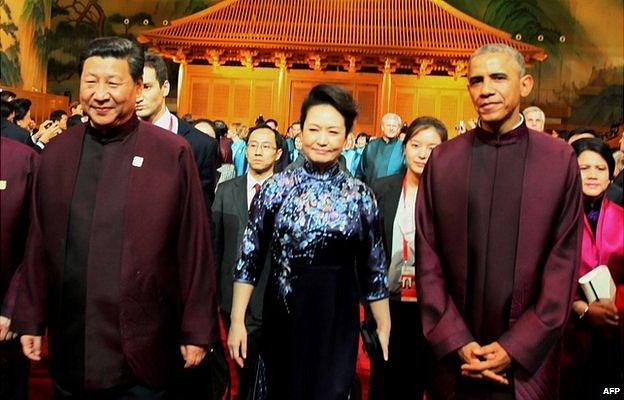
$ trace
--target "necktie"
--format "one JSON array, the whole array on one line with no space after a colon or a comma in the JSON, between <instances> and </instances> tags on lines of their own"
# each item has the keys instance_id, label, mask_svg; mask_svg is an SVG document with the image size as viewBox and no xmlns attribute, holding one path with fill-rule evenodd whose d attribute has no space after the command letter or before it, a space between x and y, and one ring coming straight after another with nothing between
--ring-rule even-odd
<instances>
[{"instance_id":1,"label":"necktie","mask_svg":"<svg viewBox=\"0 0 624 400\"><path fill-rule=\"evenodd\" d=\"M254 194L252 198L251 204L255 203L254 202L257 198L258 197L261 185L258 183L257 182L254 186L255 193Z\"/></svg>"}]
</instances>

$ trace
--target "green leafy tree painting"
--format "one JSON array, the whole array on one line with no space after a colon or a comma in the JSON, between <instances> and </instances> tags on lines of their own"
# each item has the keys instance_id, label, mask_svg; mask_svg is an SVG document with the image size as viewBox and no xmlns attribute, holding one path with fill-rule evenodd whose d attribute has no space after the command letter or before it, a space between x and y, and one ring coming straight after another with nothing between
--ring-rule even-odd
<instances>
[{"instance_id":1,"label":"green leafy tree painting","mask_svg":"<svg viewBox=\"0 0 624 400\"><path fill-rule=\"evenodd\" d=\"M22 79L20 69L20 51L19 42L16 35L18 28L13 21L10 9L4 0L0 0L0 12L3 12L6 16L6 20L3 19L2 23L0 23L0 28L4 34L12 38L12 43L6 48L3 47L0 53L0 69L1 73L0 78L1 83L8 86L15 86L21 83Z\"/></svg>"}]
</instances>

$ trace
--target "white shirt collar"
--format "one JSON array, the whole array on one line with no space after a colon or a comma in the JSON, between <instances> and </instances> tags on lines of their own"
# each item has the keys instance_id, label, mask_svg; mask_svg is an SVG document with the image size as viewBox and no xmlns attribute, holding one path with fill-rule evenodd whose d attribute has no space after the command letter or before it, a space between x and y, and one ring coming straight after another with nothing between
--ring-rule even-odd
<instances>
[{"instance_id":1,"label":"white shirt collar","mask_svg":"<svg viewBox=\"0 0 624 400\"><path fill-rule=\"evenodd\" d=\"M272 174L268 176L264 179L262 181L258 181L248 173L247 176L247 188L248 192L251 191L255 190L254 189L255 184L257 183L261 185L269 178L273 175Z\"/></svg>"},{"instance_id":2,"label":"white shirt collar","mask_svg":"<svg viewBox=\"0 0 624 400\"><path fill-rule=\"evenodd\" d=\"M178 132L178 121L176 117L171 114L167 107L165 111L153 124L167 130L171 130L174 134Z\"/></svg>"},{"instance_id":3,"label":"white shirt collar","mask_svg":"<svg viewBox=\"0 0 624 400\"><path fill-rule=\"evenodd\" d=\"M247 176L247 208L249 209L252 201L256 193L254 185L258 184L262 185L271 175L268 176L260 182L255 179L248 173Z\"/></svg>"}]
</instances>

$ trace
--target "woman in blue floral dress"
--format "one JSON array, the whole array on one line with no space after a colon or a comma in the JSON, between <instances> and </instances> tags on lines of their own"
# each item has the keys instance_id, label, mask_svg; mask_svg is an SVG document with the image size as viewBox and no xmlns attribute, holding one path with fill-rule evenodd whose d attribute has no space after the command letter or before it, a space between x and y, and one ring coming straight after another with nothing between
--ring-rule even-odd
<instances>
[{"instance_id":1,"label":"woman in blue floral dress","mask_svg":"<svg viewBox=\"0 0 624 400\"><path fill-rule=\"evenodd\" d=\"M385 358L390 328L386 271L375 199L368 187L340 171L337 161L357 113L355 103L348 93L335 85L319 85L314 87L302 105L301 114L303 148L306 158L304 166L272 177L263 186L250 211L250 219L243 239L241 255L235 269L235 278L228 346L232 357L242 366L246 352L245 311L254 285L257 281L268 253L271 259L271 272L265 295L260 359L253 392L253 399L347 399L354 376L357 354L360 299L369 302L377 323L377 331Z\"/></svg>"}]
</instances>

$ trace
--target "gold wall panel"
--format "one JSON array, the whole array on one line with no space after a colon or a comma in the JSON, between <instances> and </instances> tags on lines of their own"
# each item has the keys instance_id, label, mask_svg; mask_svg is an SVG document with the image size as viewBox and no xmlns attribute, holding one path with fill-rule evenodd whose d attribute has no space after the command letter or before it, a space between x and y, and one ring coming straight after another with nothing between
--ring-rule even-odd
<instances>
[{"instance_id":1,"label":"gold wall panel","mask_svg":"<svg viewBox=\"0 0 624 400\"><path fill-rule=\"evenodd\" d=\"M426 115L435 116L445 123L451 137L455 134L453 128L459 120L467 120L476 116L466 89L466 79L440 76L427 76L419 78L412 75L387 75L384 86L384 74L335 72L303 70L284 70L285 79L280 80L280 68L217 67L187 64L179 98L178 111L180 115L190 111L195 118L204 117L224 120L229 124L236 122L252 125L260 112L266 118L274 118L279 122L280 131L284 132L289 123L300 118L300 107L309 90L315 85L323 82L341 85L352 94L359 107L359 116L353 129L355 133L363 131L378 136L381 117L387 112L395 112L400 115L405 123L409 123L416 117ZM283 98L278 98L278 93L283 93ZM384 107L384 100L389 103Z\"/></svg>"},{"instance_id":2,"label":"gold wall panel","mask_svg":"<svg viewBox=\"0 0 624 400\"><path fill-rule=\"evenodd\" d=\"M450 138L455 136L454 126L461 120L467 121L477 116L467 90L467 80L463 78L454 79L450 77L438 76L431 76L419 77L408 75L392 75L390 102L390 108L394 108L407 124L417 117L426 115L433 116L441 120L446 125Z\"/></svg>"},{"instance_id":3,"label":"gold wall panel","mask_svg":"<svg viewBox=\"0 0 624 400\"><path fill-rule=\"evenodd\" d=\"M253 124L258 114L262 113L267 118L272 117L281 122L276 114L278 98L273 94L277 93L278 77L278 69L270 68L258 68L250 69L238 67L221 66L217 68L201 65L186 65L183 79L178 97L178 114L191 113L196 118L222 119L229 124L237 122L249 125Z\"/></svg>"}]
</instances>

